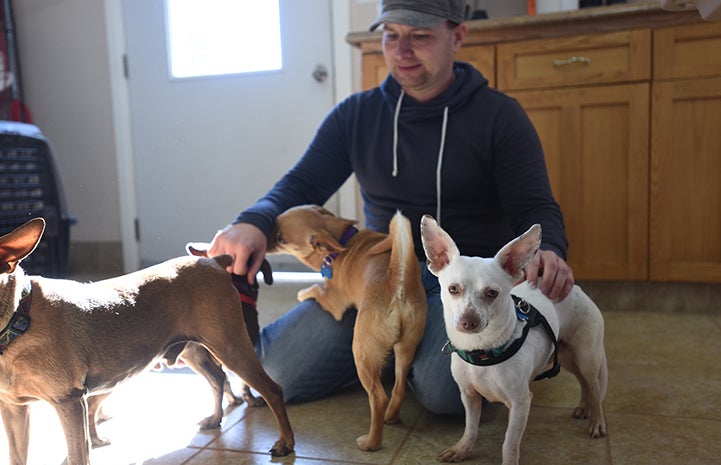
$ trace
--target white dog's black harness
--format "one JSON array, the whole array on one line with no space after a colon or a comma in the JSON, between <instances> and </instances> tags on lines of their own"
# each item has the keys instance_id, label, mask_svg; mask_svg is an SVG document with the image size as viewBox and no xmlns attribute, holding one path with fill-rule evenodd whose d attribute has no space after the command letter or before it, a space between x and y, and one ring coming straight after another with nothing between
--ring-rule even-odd
<instances>
[{"instance_id":1,"label":"white dog's black harness","mask_svg":"<svg viewBox=\"0 0 721 465\"><path fill-rule=\"evenodd\" d=\"M30 320L31 286L29 281L22 291L21 298L17 309L12 316L5 328L0 331L0 355L2 355L11 343L18 337L26 332L30 325Z\"/></svg>"},{"instance_id":2,"label":"white dog's black harness","mask_svg":"<svg viewBox=\"0 0 721 465\"><path fill-rule=\"evenodd\" d=\"M526 323L519 338L513 341L509 341L497 348L486 350L481 349L466 351L455 348L449 340L442 349L445 354L457 353L460 358L466 362L478 366L489 366L499 364L507 360L517 353L525 341L531 327L542 325L554 345L554 357L553 366L548 370L538 375L534 380L539 380L556 376L560 371L560 364L558 360L558 345L556 337L546 318L533 306L522 298L512 295L515 305L518 324Z\"/></svg>"}]
</instances>

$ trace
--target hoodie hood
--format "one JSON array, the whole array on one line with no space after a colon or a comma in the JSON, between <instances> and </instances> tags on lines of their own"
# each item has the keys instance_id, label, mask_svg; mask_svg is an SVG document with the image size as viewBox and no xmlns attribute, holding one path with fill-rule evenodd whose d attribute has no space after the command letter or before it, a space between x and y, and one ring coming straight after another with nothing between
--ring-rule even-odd
<instances>
[{"instance_id":1,"label":"hoodie hood","mask_svg":"<svg viewBox=\"0 0 721 465\"><path fill-rule=\"evenodd\" d=\"M449 115L450 111L461 107L468 102L474 93L488 85L487 79L479 72L468 64L460 62L454 62L454 74L455 78L449 87L433 99L427 102L417 102L412 99L404 100L405 92L390 73L380 87L384 98L388 104L393 106L393 164L392 177L397 177L399 168L398 161L399 120L402 116L405 120L414 121L435 117L442 111L442 118L436 168L436 221L441 224L442 187L441 183L444 153Z\"/></svg>"}]
</instances>

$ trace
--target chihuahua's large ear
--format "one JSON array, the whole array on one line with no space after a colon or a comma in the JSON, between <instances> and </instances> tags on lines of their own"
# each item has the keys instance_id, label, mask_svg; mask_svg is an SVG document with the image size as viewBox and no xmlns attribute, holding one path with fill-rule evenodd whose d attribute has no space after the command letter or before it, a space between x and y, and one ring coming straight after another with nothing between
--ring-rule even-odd
<instances>
[{"instance_id":1,"label":"chihuahua's large ear","mask_svg":"<svg viewBox=\"0 0 721 465\"><path fill-rule=\"evenodd\" d=\"M311 246L315 252L323 255L334 252L340 252L347 249L339 243L327 230L320 230L311 236L310 241Z\"/></svg>"},{"instance_id":2,"label":"chihuahua's large ear","mask_svg":"<svg viewBox=\"0 0 721 465\"><path fill-rule=\"evenodd\" d=\"M421 237L423 246L427 259L427 264L428 268L434 275L438 276L439 272L443 269L454 259L460 255L460 253L455 243L447 232L442 229L431 215L424 215L421 220Z\"/></svg>"},{"instance_id":3,"label":"chihuahua's large ear","mask_svg":"<svg viewBox=\"0 0 721 465\"><path fill-rule=\"evenodd\" d=\"M520 236L514 239L503 247L496 255L493 259L515 280L523 277L524 269L533 258L540 246L541 240L541 226L535 223L530 229Z\"/></svg>"},{"instance_id":4,"label":"chihuahua's large ear","mask_svg":"<svg viewBox=\"0 0 721 465\"><path fill-rule=\"evenodd\" d=\"M0 273L12 273L22 259L28 256L35 249L41 238L45 228L45 221L41 218L36 218L31 220L9 233L0 238Z\"/></svg>"}]
</instances>

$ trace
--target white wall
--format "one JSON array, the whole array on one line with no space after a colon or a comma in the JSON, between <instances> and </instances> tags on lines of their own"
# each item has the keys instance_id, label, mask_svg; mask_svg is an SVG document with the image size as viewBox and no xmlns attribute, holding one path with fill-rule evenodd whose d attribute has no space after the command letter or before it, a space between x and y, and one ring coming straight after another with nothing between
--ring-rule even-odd
<instances>
[{"instance_id":1,"label":"white wall","mask_svg":"<svg viewBox=\"0 0 721 465\"><path fill-rule=\"evenodd\" d=\"M116 242L120 240L120 224L112 113L107 59L107 47L103 3L97 0L13 0L24 91L34 122L51 142L58 162L69 210L77 216L78 223L71 228L72 241Z\"/></svg>"}]
</instances>

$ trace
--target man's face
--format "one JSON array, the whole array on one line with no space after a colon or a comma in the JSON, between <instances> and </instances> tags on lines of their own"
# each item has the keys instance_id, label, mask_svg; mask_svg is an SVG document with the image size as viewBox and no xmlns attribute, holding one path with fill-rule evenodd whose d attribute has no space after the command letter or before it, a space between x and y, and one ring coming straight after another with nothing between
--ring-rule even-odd
<instances>
[{"instance_id":1,"label":"man's face","mask_svg":"<svg viewBox=\"0 0 721 465\"><path fill-rule=\"evenodd\" d=\"M463 24L451 28L448 22L444 22L434 28L417 28L395 23L388 23L384 25L383 39L383 51L386 64L390 72L408 94L419 101L427 101L441 93L450 83L453 75L452 66L455 52L459 50L467 32L467 27Z\"/></svg>"}]
</instances>

